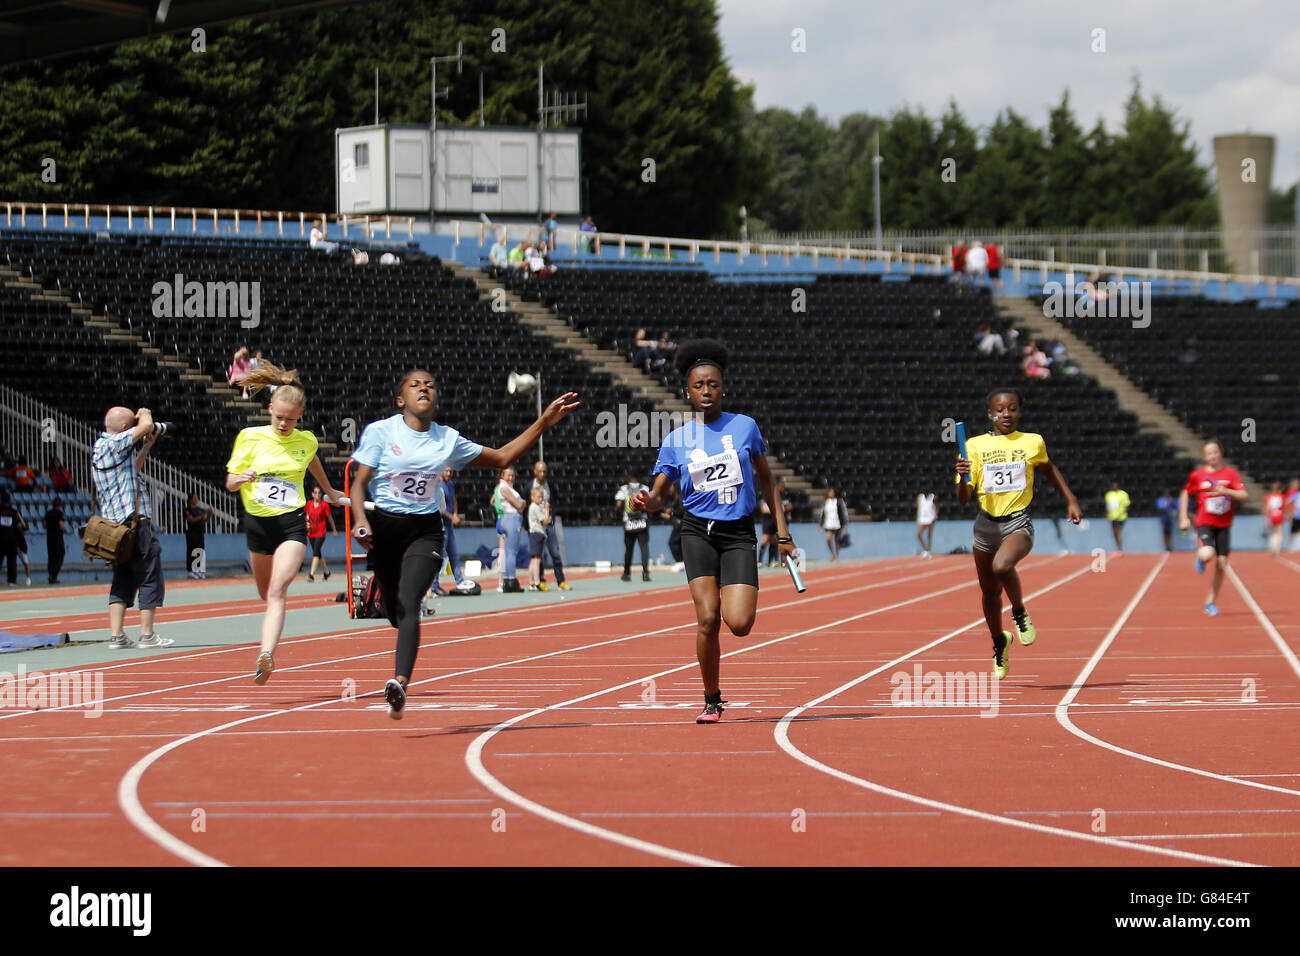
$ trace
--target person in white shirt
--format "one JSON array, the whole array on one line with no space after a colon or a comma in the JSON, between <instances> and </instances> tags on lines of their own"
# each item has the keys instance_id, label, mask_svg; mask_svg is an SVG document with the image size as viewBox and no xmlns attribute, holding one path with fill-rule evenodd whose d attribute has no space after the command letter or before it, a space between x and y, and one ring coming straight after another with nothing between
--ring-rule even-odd
<instances>
[{"instance_id":1,"label":"person in white shirt","mask_svg":"<svg viewBox=\"0 0 1300 956\"><path fill-rule=\"evenodd\" d=\"M641 557L643 581L650 581L648 549L649 545L648 516L643 510L635 510L632 505L638 493L648 488L640 483L637 473L629 473L626 483L619 488L614 499L623 523L625 535L625 556L623 573L621 581L631 581L631 565L634 546L639 544Z\"/></svg>"},{"instance_id":2,"label":"person in white shirt","mask_svg":"<svg viewBox=\"0 0 1300 956\"><path fill-rule=\"evenodd\" d=\"M499 273L504 273L508 267L509 251L504 235L498 235L497 240L491 248L489 255L492 269Z\"/></svg>"},{"instance_id":3,"label":"person in white shirt","mask_svg":"<svg viewBox=\"0 0 1300 956\"><path fill-rule=\"evenodd\" d=\"M965 261L965 270L970 279L972 284L977 284L987 275L988 261L988 253L980 241L975 241L967 251Z\"/></svg>"},{"instance_id":4,"label":"person in white shirt","mask_svg":"<svg viewBox=\"0 0 1300 956\"><path fill-rule=\"evenodd\" d=\"M918 541L922 549L921 558L930 558L934 524L937 519L939 508L935 494L928 487L923 489L917 498L917 533Z\"/></svg>"},{"instance_id":5,"label":"person in white shirt","mask_svg":"<svg viewBox=\"0 0 1300 956\"><path fill-rule=\"evenodd\" d=\"M549 510L542 487L534 485L531 494L531 503L528 508L528 522L530 557L528 591L540 591L540 576L543 550L546 542L546 526L550 519Z\"/></svg>"},{"instance_id":6,"label":"person in white shirt","mask_svg":"<svg viewBox=\"0 0 1300 956\"><path fill-rule=\"evenodd\" d=\"M328 241L325 237L324 224L320 218L313 221L309 244L312 250L328 253L334 253L338 248L338 244L333 242Z\"/></svg>"},{"instance_id":7,"label":"person in white shirt","mask_svg":"<svg viewBox=\"0 0 1300 956\"><path fill-rule=\"evenodd\" d=\"M500 579L499 592L521 592L516 575L517 558L519 539L527 504L514 488L516 474L512 466L500 470L496 492L501 509L499 537L503 544L499 565Z\"/></svg>"},{"instance_id":8,"label":"person in white shirt","mask_svg":"<svg viewBox=\"0 0 1300 956\"><path fill-rule=\"evenodd\" d=\"M839 538L847 522L847 509L842 499L838 497L835 488L828 487L825 501L821 509L821 514L819 520L819 526L825 530L832 561L838 560L839 548Z\"/></svg>"}]
</instances>

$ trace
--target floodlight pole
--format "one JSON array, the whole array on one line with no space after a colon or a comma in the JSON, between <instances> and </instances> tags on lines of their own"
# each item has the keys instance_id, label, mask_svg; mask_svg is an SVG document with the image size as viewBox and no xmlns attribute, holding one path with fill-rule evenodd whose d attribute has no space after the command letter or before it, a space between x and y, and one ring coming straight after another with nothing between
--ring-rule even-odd
<instances>
[{"instance_id":1,"label":"floodlight pole","mask_svg":"<svg viewBox=\"0 0 1300 956\"><path fill-rule=\"evenodd\" d=\"M874 135L873 180L875 246L877 251L883 250L881 219L880 174L880 165L882 161L879 151L879 132L877 128Z\"/></svg>"},{"instance_id":2,"label":"floodlight pole","mask_svg":"<svg viewBox=\"0 0 1300 956\"><path fill-rule=\"evenodd\" d=\"M537 407L538 419L541 419L543 407L542 402L542 374L540 368L536 374L537 383L536 387ZM544 449L544 433L538 437L538 459L545 462Z\"/></svg>"},{"instance_id":3,"label":"floodlight pole","mask_svg":"<svg viewBox=\"0 0 1300 956\"><path fill-rule=\"evenodd\" d=\"M436 174L436 103L439 96L449 96L449 88L440 92L437 87L436 76L436 67L438 62L455 62L457 66L457 74L461 74L463 43L458 41L457 54L453 56L431 57L431 112L429 145L430 149L429 161L430 179L430 232L433 233L436 207L435 178Z\"/></svg>"}]
</instances>

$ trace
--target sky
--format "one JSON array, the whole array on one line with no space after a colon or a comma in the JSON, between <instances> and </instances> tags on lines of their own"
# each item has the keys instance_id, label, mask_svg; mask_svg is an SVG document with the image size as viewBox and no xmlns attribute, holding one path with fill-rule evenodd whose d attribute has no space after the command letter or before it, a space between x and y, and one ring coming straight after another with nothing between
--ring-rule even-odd
<instances>
[{"instance_id":1,"label":"sky","mask_svg":"<svg viewBox=\"0 0 1300 956\"><path fill-rule=\"evenodd\" d=\"M1235 0L1213 3L1196 0L984 0L977 2L947 0L718 0L723 50L737 78L755 87L756 107L778 106L798 111L809 105L830 121L859 110L885 116L906 104L936 118L953 98L970 125L988 127L1002 108L1011 107L1041 128L1067 86L1076 118L1086 132L1101 115L1111 130L1119 129L1135 73L1140 77L1144 96L1156 94L1189 125L1202 165L1213 166L1212 139L1218 134L1248 132L1275 136L1272 187L1286 189L1300 177L1300 4L1293 0ZM806 52L794 52L794 30L803 30ZM1104 52L1093 51L1098 30L1104 30Z\"/></svg>"}]
</instances>

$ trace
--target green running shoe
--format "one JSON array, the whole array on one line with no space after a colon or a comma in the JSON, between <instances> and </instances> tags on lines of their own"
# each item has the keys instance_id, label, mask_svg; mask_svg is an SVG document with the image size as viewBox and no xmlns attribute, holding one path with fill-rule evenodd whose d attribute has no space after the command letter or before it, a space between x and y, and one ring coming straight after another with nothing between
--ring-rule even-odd
<instances>
[{"instance_id":1,"label":"green running shoe","mask_svg":"<svg viewBox=\"0 0 1300 956\"><path fill-rule=\"evenodd\" d=\"M1017 613L1013 611L1013 615L1021 644L1027 646L1033 644L1036 638L1036 630L1025 609L1020 612Z\"/></svg>"},{"instance_id":2,"label":"green running shoe","mask_svg":"<svg viewBox=\"0 0 1300 956\"><path fill-rule=\"evenodd\" d=\"M1002 635L1002 645L995 644L995 649L993 657L993 671L1000 681L1006 677L1009 667L1009 652L1013 642L1012 635L1009 631L1003 630Z\"/></svg>"}]
</instances>

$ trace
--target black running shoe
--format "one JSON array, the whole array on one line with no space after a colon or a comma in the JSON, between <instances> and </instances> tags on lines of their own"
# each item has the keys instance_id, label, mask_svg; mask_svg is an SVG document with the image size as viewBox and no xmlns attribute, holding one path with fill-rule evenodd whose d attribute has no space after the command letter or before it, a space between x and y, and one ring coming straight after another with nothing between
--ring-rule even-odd
<instances>
[{"instance_id":1,"label":"black running shoe","mask_svg":"<svg viewBox=\"0 0 1300 956\"><path fill-rule=\"evenodd\" d=\"M384 690L385 699L388 705L388 715L395 720L400 720L404 715L404 708L406 701L406 693L402 684L397 679L393 678L387 681Z\"/></svg>"}]
</instances>

